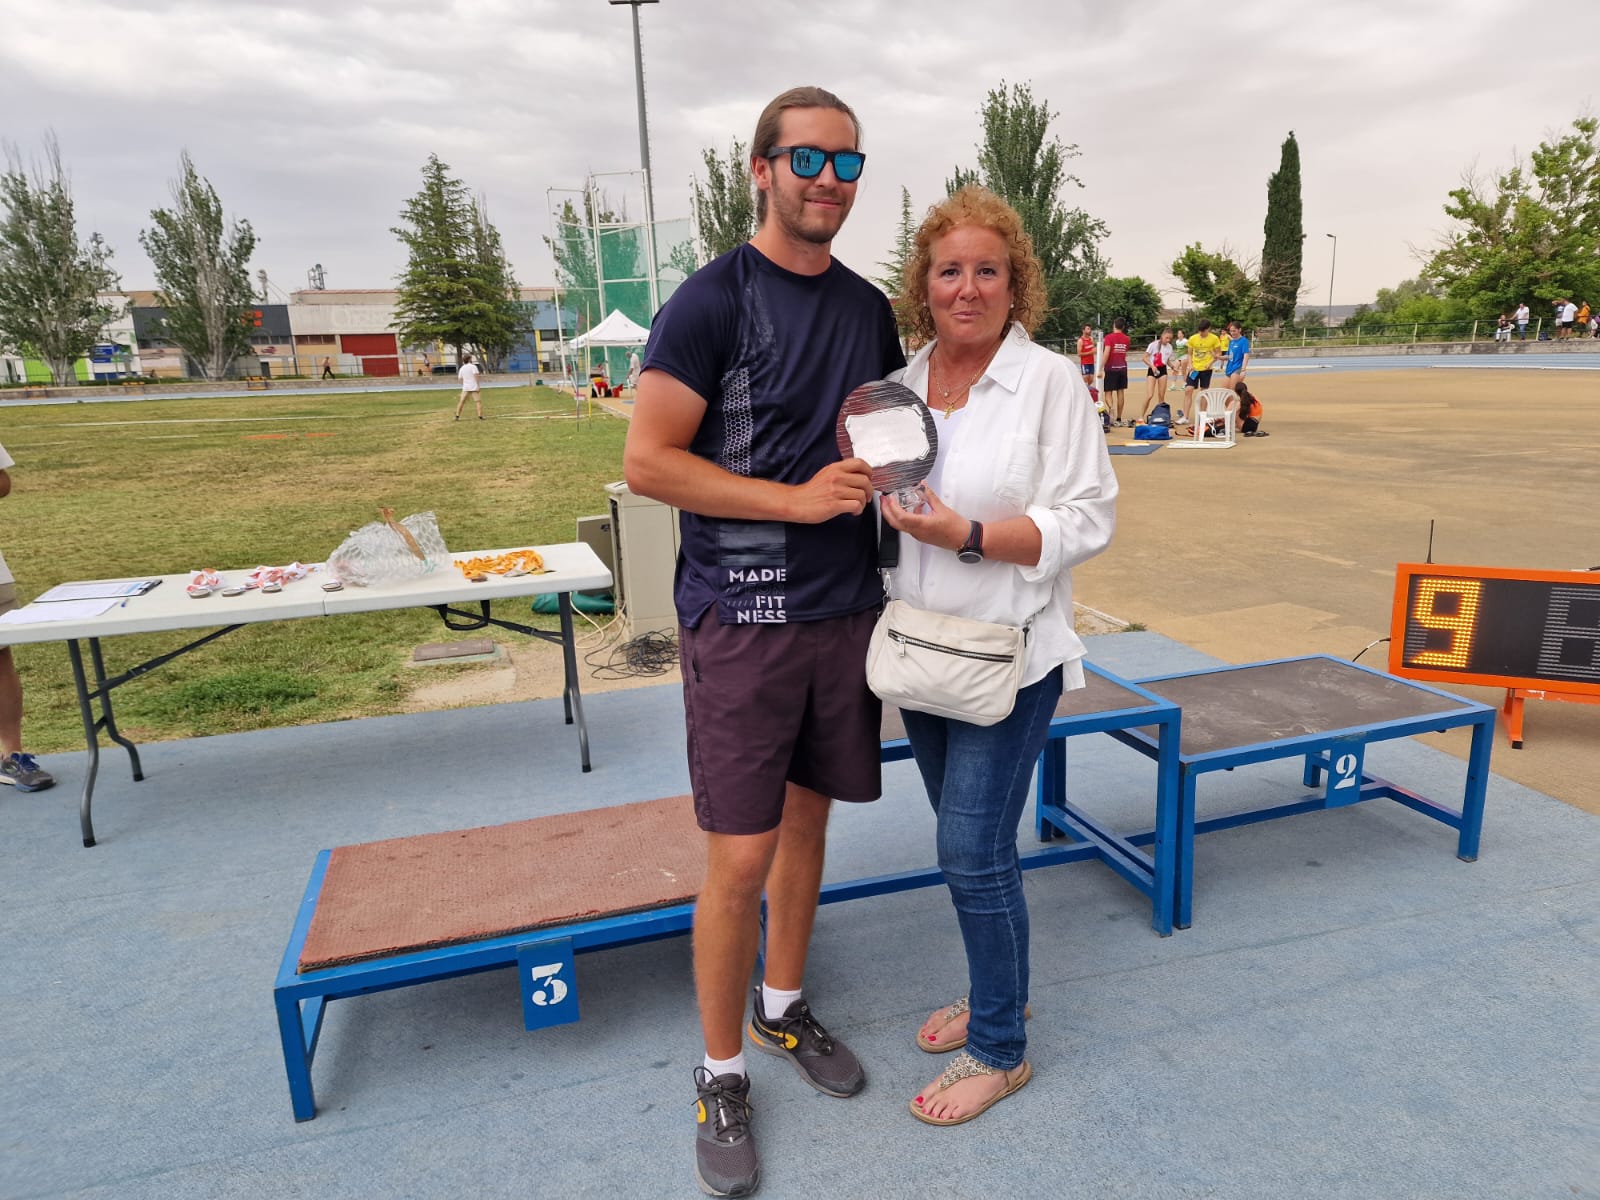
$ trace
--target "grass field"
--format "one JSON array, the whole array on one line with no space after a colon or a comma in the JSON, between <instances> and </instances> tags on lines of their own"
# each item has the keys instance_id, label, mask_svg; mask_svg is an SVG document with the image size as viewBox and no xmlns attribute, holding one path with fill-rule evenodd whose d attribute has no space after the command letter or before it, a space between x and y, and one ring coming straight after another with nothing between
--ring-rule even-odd
<instances>
[{"instance_id":1,"label":"grass field","mask_svg":"<svg viewBox=\"0 0 1600 1200\"><path fill-rule=\"evenodd\" d=\"M228 398L4 408L0 439L15 460L12 494L0 504L0 541L23 603L59 581L320 561L383 504L403 514L432 509L451 550L572 541L576 516L605 511L604 484L619 478L626 422L596 409L593 419L574 421L570 396L548 388L486 390L486 420L451 421L454 393L437 391L289 397L248 394ZM116 693L119 725L138 742L399 712L411 681L403 665L417 644L454 638L427 609L248 626ZM36 753L81 749L84 737L62 645L15 647L25 691L25 742ZM105 644L112 673L192 640L189 633L112 639Z\"/></svg>"}]
</instances>

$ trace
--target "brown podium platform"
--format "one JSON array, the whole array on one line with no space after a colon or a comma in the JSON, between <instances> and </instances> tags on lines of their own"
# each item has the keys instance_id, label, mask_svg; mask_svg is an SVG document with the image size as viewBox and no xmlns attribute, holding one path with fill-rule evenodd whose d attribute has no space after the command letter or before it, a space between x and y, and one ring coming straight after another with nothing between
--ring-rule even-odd
<instances>
[{"instance_id":1,"label":"brown podium platform","mask_svg":"<svg viewBox=\"0 0 1600 1200\"><path fill-rule=\"evenodd\" d=\"M687 795L470 829L403 837L334 848L330 853L320 899L299 959L299 973L577 922L597 917L623 915L692 901L704 880L706 861L705 841L696 825L691 798Z\"/></svg>"}]
</instances>

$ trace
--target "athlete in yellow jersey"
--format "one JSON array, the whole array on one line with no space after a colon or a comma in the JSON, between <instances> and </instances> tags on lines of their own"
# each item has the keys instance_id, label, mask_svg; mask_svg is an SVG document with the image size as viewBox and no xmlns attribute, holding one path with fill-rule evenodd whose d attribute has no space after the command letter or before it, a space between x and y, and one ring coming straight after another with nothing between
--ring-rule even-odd
<instances>
[{"instance_id":1,"label":"athlete in yellow jersey","mask_svg":"<svg viewBox=\"0 0 1600 1200\"><path fill-rule=\"evenodd\" d=\"M1200 319L1195 333L1189 340L1190 371L1185 381L1185 410L1193 413L1193 393L1197 390L1204 390L1210 386L1214 360L1225 351L1225 344L1222 338L1212 332L1209 320Z\"/></svg>"}]
</instances>

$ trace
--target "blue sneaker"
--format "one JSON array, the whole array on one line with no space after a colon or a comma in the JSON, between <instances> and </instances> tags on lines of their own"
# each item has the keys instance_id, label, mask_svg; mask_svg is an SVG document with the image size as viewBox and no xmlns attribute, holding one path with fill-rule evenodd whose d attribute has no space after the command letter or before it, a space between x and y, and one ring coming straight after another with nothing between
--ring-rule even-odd
<instances>
[{"instance_id":1,"label":"blue sneaker","mask_svg":"<svg viewBox=\"0 0 1600 1200\"><path fill-rule=\"evenodd\" d=\"M0 784L12 785L22 792L32 792L47 789L55 784L55 778L40 767L33 755L21 752L0 758Z\"/></svg>"}]
</instances>

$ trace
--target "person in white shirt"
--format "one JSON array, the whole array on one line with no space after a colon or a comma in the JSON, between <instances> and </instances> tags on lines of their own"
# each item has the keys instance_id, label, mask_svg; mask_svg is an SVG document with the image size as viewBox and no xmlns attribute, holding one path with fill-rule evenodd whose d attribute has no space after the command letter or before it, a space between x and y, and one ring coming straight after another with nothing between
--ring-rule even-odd
<instances>
[{"instance_id":1,"label":"person in white shirt","mask_svg":"<svg viewBox=\"0 0 1600 1200\"><path fill-rule=\"evenodd\" d=\"M51 774L39 767L34 755L23 752L21 738L23 699L21 684L10 646L0 645L0 784L9 785L22 792L42 791L56 782ZM0 553L0 614L18 607L13 576ZM11 488L9 469L15 464L4 447L0 445L0 498L7 496Z\"/></svg>"},{"instance_id":2,"label":"person in white shirt","mask_svg":"<svg viewBox=\"0 0 1600 1200\"><path fill-rule=\"evenodd\" d=\"M629 391L636 391L642 362L636 349L629 352L628 366L625 385Z\"/></svg>"},{"instance_id":3,"label":"person in white shirt","mask_svg":"<svg viewBox=\"0 0 1600 1200\"><path fill-rule=\"evenodd\" d=\"M1163 381L1173 366L1175 354L1172 342L1173 334L1171 328L1164 328L1155 340L1147 346L1145 354L1148 384L1146 396L1138 424L1144 424L1155 405L1163 399L1166 388Z\"/></svg>"},{"instance_id":4,"label":"person in white shirt","mask_svg":"<svg viewBox=\"0 0 1600 1200\"><path fill-rule=\"evenodd\" d=\"M1526 340L1526 332L1530 317L1530 311L1528 305L1524 302L1519 304L1514 313L1514 321L1518 332L1519 340Z\"/></svg>"},{"instance_id":5,"label":"person in white shirt","mask_svg":"<svg viewBox=\"0 0 1600 1200\"><path fill-rule=\"evenodd\" d=\"M936 461L919 507L909 512L889 496L881 500L884 519L901 534L899 564L891 576L890 595L923 609L1029 628L1020 689L1010 716L988 727L902 709L903 722L938 822L938 859L959 916L972 991L929 1017L916 1036L923 1050L963 1049L947 1070L910 1101L912 1116L934 1125L968 1121L1029 1081L1024 1018L1028 999L1028 922L1014 837L1032 773L1062 689L1084 687L1083 645L1074 631L1071 568L1106 549L1114 528L1117 485L1087 386L1072 362L1035 344L1028 333L1044 318L1047 303L1042 273L1014 209L989 190L967 185L930 211L916 235L902 284L902 302L925 346L905 369L890 375L925 399L939 434Z\"/></svg>"},{"instance_id":6,"label":"person in white shirt","mask_svg":"<svg viewBox=\"0 0 1600 1200\"><path fill-rule=\"evenodd\" d=\"M479 383L479 368L472 360L471 353L464 353L457 374L461 384L461 391L456 408L454 419L459 420L464 405L469 395L474 399L478 419L483 420L483 413L481 401L481 389Z\"/></svg>"},{"instance_id":7,"label":"person in white shirt","mask_svg":"<svg viewBox=\"0 0 1600 1200\"><path fill-rule=\"evenodd\" d=\"M1570 300L1560 301L1561 306L1558 322L1558 336L1562 339L1570 338L1578 307Z\"/></svg>"}]
</instances>

